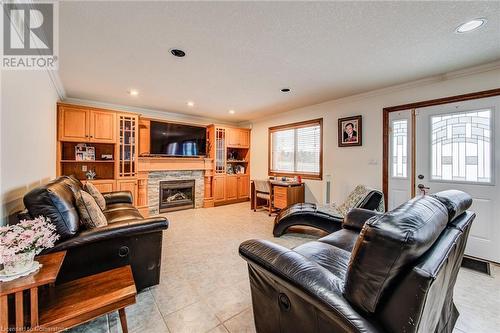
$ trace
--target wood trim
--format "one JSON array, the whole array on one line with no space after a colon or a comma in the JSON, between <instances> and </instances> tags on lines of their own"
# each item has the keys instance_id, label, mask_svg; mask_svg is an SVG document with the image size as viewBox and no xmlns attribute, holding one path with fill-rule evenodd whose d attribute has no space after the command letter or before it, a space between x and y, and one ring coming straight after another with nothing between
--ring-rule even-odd
<instances>
[{"instance_id":1,"label":"wood trim","mask_svg":"<svg viewBox=\"0 0 500 333\"><path fill-rule=\"evenodd\" d=\"M289 177L301 176L303 179L318 180L322 180L323 170L323 118L318 118L310 120L299 122L276 126L270 127L268 129L268 175L280 177L280 176ZM320 152L319 163L320 169L319 174L287 172L277 172L271 170L271 157L272 153L271 144L271 137L273 132L287 129L291 129L307 127L314 124L319 124L320 128Z\"/></svg>"},{"instance_id":2,"label":"wood trim","mask_svg":"<svg viewBox=\"0 0 500 333\"><path fill-rule=\"evenodd\" d=\"M383 191L386 208L387 210L388 198L388 177L389 149L389 113L403 110L414 109L438 105L453 103L464 101L484 98L498 96L500 95L500 88L496 88L494 89L447 97L423 101L412 103L393 106L383 108L383 172ZM415 132L411 135L415 136Z\"/></svg>"},{"instance_id":3,"label":"wood trim","mask_svg":"<svg viewBox=\"0 0 500 333\"><path fill-rule=\"evenodd\" d=\"M410 170L411 168L410 175L411 197L414 197L416 193L415 194L415 189L416 183L415 185L416 167L416 137L415 133L416 129L416 109L412 109L411 112L411 161Z\"/></svg>"},{"instance_id":4,"label":"wood trim","mask_svg":"<svg viewBox=\"0 0 500 333\"><path fill-rule=\"evenodd\" d=\"M406 104L388 107L383 109L391 112L404 110L421 108L431 106L439 105L470 100L483 98L492 97L500 95L500 88L494 89L453 96L429 100Z\"/></svg>"}]
</instances>

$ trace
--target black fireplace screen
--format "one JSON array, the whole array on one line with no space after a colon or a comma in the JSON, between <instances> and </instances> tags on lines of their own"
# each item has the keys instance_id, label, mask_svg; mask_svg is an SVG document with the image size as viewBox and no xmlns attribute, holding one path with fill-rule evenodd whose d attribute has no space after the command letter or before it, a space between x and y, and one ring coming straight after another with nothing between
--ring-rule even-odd
<instances>
[{"instance_id":1,"label":"black fireplace screen","mask_svg":"<svg viewBox=\"0 0 500 333\"><path fill-rule=\"evenodd\" d=\"M184 209L193 208L195 207L195 180L176 180L174 181L161 181L160 183L159 196L160 194L159 207L159 212L165 212Z\"/></svg>"}]
</instances>

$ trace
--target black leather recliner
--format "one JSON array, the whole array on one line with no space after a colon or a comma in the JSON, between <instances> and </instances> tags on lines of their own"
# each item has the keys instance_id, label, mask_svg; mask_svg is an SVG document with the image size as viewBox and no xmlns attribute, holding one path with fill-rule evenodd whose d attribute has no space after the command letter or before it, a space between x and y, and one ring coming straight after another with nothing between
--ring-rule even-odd
<instances>
[{"instance_id":1,"label":"black leather recliner","mask_svg":"<svg viewBox=\"0 0 500 333\"><path fill-rule=\"evenodd\" d=\"M279 212L274 221L273 236L278 237L286 233L289 227L300 225L317 228L330 233L334 232L341 229L342 223L344 217L340 215L334 214L328 210L314 203L297 203L285 208ZM382 192L371 189L361 201L356 204L355 208L363 208L369 210L376 210L379 206L383 196Z\"/></svg>"},{"instance_id":2,"label":"black leather recliner","mask_svg":"<svg viewBox=\"0 0 500 333\"><path fill-rule=\"evenodd\" d=\"M258 332L447 332L451 333L458 317L458 312L453 302L453 290L463 255L469 231L476 214L467 211L473 200L465 193L452 190L414 199L385 214L358 209L349 212L341 230L319 240L303 244L291 250L267 241L250 240L240 244L239 253L248 263L255 323Z\"/></svg>"},{"instance_id":3,"label":"black leather recliner","mask_svg":"<svg viewBox=\"0 0 500 333\"><path fill-rule=\"evenodd\" d=\"M109 225L89 230L81 230L79 224L80 219L75 204L74 192L82 189L82 183L73 177L62 176L45 185L35 188L25 195L23 199L27 211L18 215L19 220L42 215L50 219L55 226L60 237L54 248L46 250L41 254L63 250L67 252L56 283L61 283L126 265L131 266L137 290L141 290L159 283L161 259L162 233L170 225L165 217L159 216L148 218L144 218L134 206L131 193L126 191L105 193L106 207L104 214Z\"/></svg>"}]
</instances>

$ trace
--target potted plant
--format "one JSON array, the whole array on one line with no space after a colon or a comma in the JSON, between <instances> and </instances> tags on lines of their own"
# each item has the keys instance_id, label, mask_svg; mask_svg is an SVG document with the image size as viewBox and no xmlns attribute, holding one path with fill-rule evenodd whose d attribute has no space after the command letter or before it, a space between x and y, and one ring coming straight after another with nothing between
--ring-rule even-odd
<instances>
[{"instance_id":1,"label":"potted plant","mask_svg":"<svg viewBox=\"0 0 500 333\"><path fill-rule=\"evenodd\" d=\"M50 248L54 246L55 242L59 237L56 233L56 228L47 218L40 216L32 220L21 220L18 224L2 227L0 227L0 264L4 264L2 274L6 276L19 274L30 270L34 264L34 256L38 254L44 249Z\"/></svg>"}]
</instances>

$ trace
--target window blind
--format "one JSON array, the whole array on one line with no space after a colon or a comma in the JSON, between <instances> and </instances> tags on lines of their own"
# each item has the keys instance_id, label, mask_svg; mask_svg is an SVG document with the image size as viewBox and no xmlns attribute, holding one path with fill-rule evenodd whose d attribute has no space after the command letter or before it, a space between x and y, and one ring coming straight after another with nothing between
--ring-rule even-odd
<instances>
[{"instance_id":1,"label":"window blind","mask_svg":"<svg viewBox=\"0 0 500 333\"><path fill-rule=\"evenodd\" d=\"M282 175L287 176L300 175L304 177L312 176L312 178L321 178L322 144L322 119L312 121L281 126L270 129L270 173L276 175Z\"/></svg>"}]
</instances>

